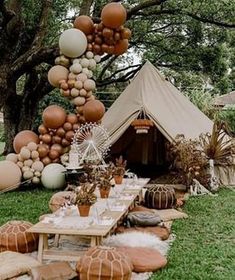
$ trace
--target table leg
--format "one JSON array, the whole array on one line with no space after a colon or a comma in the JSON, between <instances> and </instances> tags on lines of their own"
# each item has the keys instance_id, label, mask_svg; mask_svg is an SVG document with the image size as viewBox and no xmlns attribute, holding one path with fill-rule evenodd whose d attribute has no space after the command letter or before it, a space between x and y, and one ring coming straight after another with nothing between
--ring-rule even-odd
<instances>
[{"instance_id":1,"label":"table leg","mask_svg":"<svg viewBox=\"0 0 235 280\"><path fill-rule=\"evenodd\" d=\"M92 236L91 239L91 244L90 242L91 247L93 247L97 245L97 241L95 236Z\"/></svg>"},{"instance_id":2,"label":"table leg","mask_svg":"<svg viewBox=\"0 0 235 280\"><path fill-rule=\"evenodd\" d=\"M48 235L47 234L43 234L43 248L47 250L48 248Z\"/></svg>"},{"instance_id":3,"label":"table leg","mask_svg":"<svg viewBox=\"0 0 235 280\"><path fill-rule=\"evenodd\" d=\"M38 260L41 264L42 262L43 251L44 239L44 234L40 233L39 236L38 251Z\"/></svg>"}]
</instances>

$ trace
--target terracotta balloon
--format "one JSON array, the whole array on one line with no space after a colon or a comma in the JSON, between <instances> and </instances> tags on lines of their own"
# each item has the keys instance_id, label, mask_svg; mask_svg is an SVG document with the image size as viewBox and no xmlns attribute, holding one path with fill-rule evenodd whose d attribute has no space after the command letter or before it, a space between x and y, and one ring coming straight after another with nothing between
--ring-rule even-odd
<instances>
[{"instance_id":1,"label":"terracotta balloon","mask_svg":"<svg viewBox=\"0 0 235 280\"><path fill-rule=\"evenodd\" d=\"M90 17L85 15L80 15L82 16L78 16L75 20L74 23L74 27L80 30L87 35L92 34L94 30L94 23Z\"/></svg>"},{"instance_id":2,"label":"terracotta balloon","mask_svg":"<svg viewBox=\"0 0 235 280\"><path fill-rule=\"evenodd\" d=\"M69 72L67 68L63 66L59 65L55 65L49 70L48 75L48 80L51 85L55 87L60 87L60 81L63 80L67 80Z\"/></svg>"},{"instance_id":3,"label":"terracotta balloon","mask_svg":"<svg viewBox=\"0 0 235 280\"><path fill-rule=\"evenodd\" d=\"M78 119L76 115L74 114L68 114L66 120L68 122L72 124L76 124L78 121Z\"/></svg>"},{"instance_id":4,"label":"terracotta balloon","mask_svg":"<svg viewBox=\"0 0 235 280\"><path fill-rule=\"evenodd\" d=\"M111 29L107 27L105 27L102 32L102 35L106 38L108 38L113 37L114 33L115 32Z\"/></svg>"},{"instance_id":5,"label":"terracotta balloon","mask_svg":"<svg viewBox=\"0 0 235 280\"><path fill-rule=\"evenodd\" d=\"M13 143L13 146L16 153L20 153L20 151L23 146L27 146L28 143L33 142L37 144L39 143L39 139L37 134L32 131L28 130L24 130L20 132L15 136Z\"/></svg>"},{"instance_id":6,"label":"terracotta balloon","mask_svg":"<svg viewBox=\"0 0 235 280\"><path fill-rule=\"evenodd\" d=\"M59 137L63 137L64 136L66 132L65 131L61 126L60 129L59 127L56 133Z\"/></svg>"},{"instance_id":7,"label":"terracotta balloon","mask_svg":"<svg viewBox=\"0 0 235 280\"><path fill-rule=\"evenodd\" d=\"M62 140L60 136L56 135L54 137L53 135L52 142L53 143L55 143L60 144Z\"/></svg>"},{"instance_id":8,"label":"terracotta balloon","mask_svg":"<svg viewBox=\"0 0 235 280\"><path fill-rule=\"evenodd\" d=\"M52 140L52 138L50 134L46 134L42 135L42 141L46 144L50 144Z\"/></svg>"},{"instance_id":9,"label":"terracotta balloon","mask_svg":"<svg viewBox=\"0 0 235 280\"><path fill-rule=\"evenodd\" d=\"M91 100L84 105L83 110L84 117L86 121L95 122L101 119L103 116L105 112L105 108L103 104L103 103L98 100Z\"/></svg>"},{"instance_id":10,"label":"terracotta balloon","mask_svg":"<svg viewBox=\"0 0 235 280\"><path fill-rule=\"evenodd\" d=\"M46 127L54 129L58 128L63 125L66 119L66 114L65 110L61 107L56 105L53 105L49 106L44 110L42 115L43 123Z\"/></svg>"},{"instance_id":11,"label":"terracotta balloon","mask_svg":"<svg viewBox=\"0 0 235 280\"><path fill-rule=\"evenodd\" d=\"M71 144L70 141L69 141L64 138L63 140L62 138L62 146L65 147L69 146Z\"/></svg>"},{"instance_id":12,"label":"terracotta balloon","mask_svg":"<svg viewBox=\"0 0 235 280\"><path fill-rule=\"evenodd\" d=\"M45 157L41 160L42 162L45 166L51 163L51 159L47 156Z\"/></svg>"},{"instance_id":13,"label":"terracotta balloon","mask_svg":"<svg viewBox=\"0 0 235 280\"><path fill-rule=\"evenodd\" d=\"M72 129L72 124L69 122L65 122L63 127L65 131L68 131Z\"/></svg>"},{"instance_id":14,"label":"terracotta balloon","mask_svg":"<svg viewBox=\"0 0 235 280\"><path fill-rule=\"evenodd\" d=\"M40 134L44 134L48 133L48 129L42 124L38 127L38 131Z\"/></svg>"},{"instance_id":15,"label":"terracotta balloon","mask_svg":"<svg viewBox=\"0 0 235 280\"><path fill-rule=\"evenodd\" d=\"M38 149L39 157L42 158L46 157L49 151L49 149L47 145L43 144L39 144L38 147Z\"/></svg>"},{"instance_id":16,"label":"terracotta balloon","mask_svg":"<svg viewBox=\"0 0 235 280\"><path fill-rule=\"evenodd\" d=\"M57 158L59 158L60 154L57 150L50 150L49 154L47 155L49 156L51 160L53 160Z\"/></svg>"},{"instance_id":17,"label":"terracotta balloon","mask_svg":"<svg viewBox=\"0 0 235 280\"><path fill-rule=\"evenodd\" d=\"M66 132L65 139L69 141L73 141L72 140L74 136L74 132L75 131L71 130Z\"/></svg>"},{"instance_id":18,"label":"terracotta balloon","mask_svg":"<svg viewBox=\"0 0 235 280\"><path fill-rule=\"evenodd\" d=\"M62 154L63 149L61 145L59 144L54 144L51 146L51 150L55 150L60 154Z\"/></svg>"},{"instance_id":19,"label":"terracotta balloon","mask_svg":"<svg viewBox=\"0 0 235 280\"><path fill-rule=\"evenodd\" d=\"M11 161L5 160L4 161L0 161L0 179L1 177L0 184L0 190L4 190L10 187L17 188L19 183L20 183L22 174L20 169L18 165Z\"/></svg>"},{"instance_id":20,"label":"terracotta balloon","mask_svg":"<svg viewBox=\"0 0 235 280\"><path fill-rule=\"evenodd\" d=\"M121 35L122 39L130 39L131 35L131 30L129 28L125 28L121 31Z\"/></svg>"},{"instance_id":21,"label":"terracotta balloon","mask_svg":"<svg viewBox=\"0 0 235 280\"><path fill-rule=\"evenodd\" d=\"M128 48L128 40L126 39L122 40L121 40L116 43L114 47L114 54L116 55L120 55L126 52Z\"/></svg>"},{"instance_id":22,"label":"terracotta balloon","mask_svg":"<svg viewBox=\"0 0 235 280\"><path fill-rule=\"evenodd\" d=\"M105 5L101 13L101 17L103 24L107 27L113 28L117 28L125 23L127 15L126 10L120 3L110 3L106 5Z\"/></svg>"}]
</instances>

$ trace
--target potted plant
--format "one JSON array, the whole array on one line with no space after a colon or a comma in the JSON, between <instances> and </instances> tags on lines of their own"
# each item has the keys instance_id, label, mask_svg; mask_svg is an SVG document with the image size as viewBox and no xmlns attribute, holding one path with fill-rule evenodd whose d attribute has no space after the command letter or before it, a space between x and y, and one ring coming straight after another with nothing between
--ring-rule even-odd
<instances>
[{"instance_id":1,"label":"potted plant","mask_svg":"<svg viewBox=\"0 0 235 280\"><path fill-rule=\"evenodd\" d=\"M125 161L121 155L120 157L115 159L115 166L113 172L113 176L116 184L122 184L124 173L125 175L125 170L127 162L126 159Z\"/></svg>"},{"instance_id":2,"label":"potted plant","mask_svg":"<svg viewBox=\"0 0 235 280\"><path fill-rule=\"evenodd\" d=\"M106 169L102 170L100 170L96 173L95 184L99 189L101 198L108 198L112 184L112 178L113 180L112 171L112 167L110 164Z\"/></svg>"},{"instance_id":3,"label":"potted plant","mask_svg":"<svg viewBox=\"0 0 235 280\"><path fill-rule=\"evenodd\" d=\"M80 216L84 217L89 215L90 207L90 206L96 202L97 198L94 192L95 190L95 185L90 183L85 183L83 184L75 190L75 193L74 204L77 205L80 215Z\"/></svg>"}]
</instances>

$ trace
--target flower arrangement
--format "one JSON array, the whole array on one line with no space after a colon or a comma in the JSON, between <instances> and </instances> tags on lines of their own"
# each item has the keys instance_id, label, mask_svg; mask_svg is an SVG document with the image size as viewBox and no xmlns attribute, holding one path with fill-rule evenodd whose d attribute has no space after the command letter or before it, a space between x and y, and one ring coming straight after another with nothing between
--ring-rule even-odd
<instances>
[{"instance_id":1,"label":"flower arrangement","mask_svg":"<svg viewBox=\"0 0 235 280\"><path fill-rule=\"evenodd\" d=\"M115 164L113 172L113 175L119 176L123 176L125 174L126 164L127 166L127 161L123 159L123 158L122 154L120 157L115 159Z\"/></svg>"},{"instance_id":2,"label":"flower arrangement","mask_svg":"<svg viewBox=\"0 0 235 280\"><path fill-rule=\"evenodd\" d=\"M73 201L75 205L81 206L82 205L91 205L95 203L97 199L97 197L94 192L96 186L93 184L88 183L84 183L79 187L75 189L75 194L74 201Z\"/></svg>"},{"instance_id":3,"label":"flower arrangement","mask_svg":"<svg viewBox=\"0 0 235 280\"><path fill-rule=\"evenodd\" d=\"M112 177L113 170L112 165L109 164L107 168L105 169L97 170L95 178L95 185L100 189L106 190L110 190L111 186L112 186L112 182L113 176Z\"/></svg>"}]
</instances>

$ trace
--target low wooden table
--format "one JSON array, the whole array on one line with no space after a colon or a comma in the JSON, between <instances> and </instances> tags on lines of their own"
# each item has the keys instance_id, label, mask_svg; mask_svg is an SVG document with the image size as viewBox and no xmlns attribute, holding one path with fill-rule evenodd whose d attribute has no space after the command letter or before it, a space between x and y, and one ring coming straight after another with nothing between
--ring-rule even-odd
<instances>
[{"instance_id":1,"label":"low wooden table","mask_svg":"<svg viewBox=\"0 0 235 280\"><path fill-rule=\"evenodd\" d=\"M100 216L100 220L103 217L109 217L113 219L112 223L109 225L101 225L93 224L87 228L84 229L64 228L62 226L58 227L51 223L45 223L42 221L36 224L26 231L36 233L40 234L39 235L38 254L38 259L41 263L45 259L55 260L78 261L79 257L85 252L73 251L57 250L54 248L49 248L48 243L48 235L53 234L58 235L72 235L84 237L89 238L91 246L96 246L101 244L103 238L111 234L118 225L119 222L127 215L129 211L135 204L138 200L142 198L142 189L149 179L143 179L140 181L138 181L139 188L133 189L127 187L123 190L123 194L130 194L133 196L131 200L122 200L118 199L116 200L125 206L125 210L121 211L111 211L107 209ZM124 186L116 186L117 190ZM108 203L106 199L103 199L104 203Z\"/></svg>"}]
</instances>

